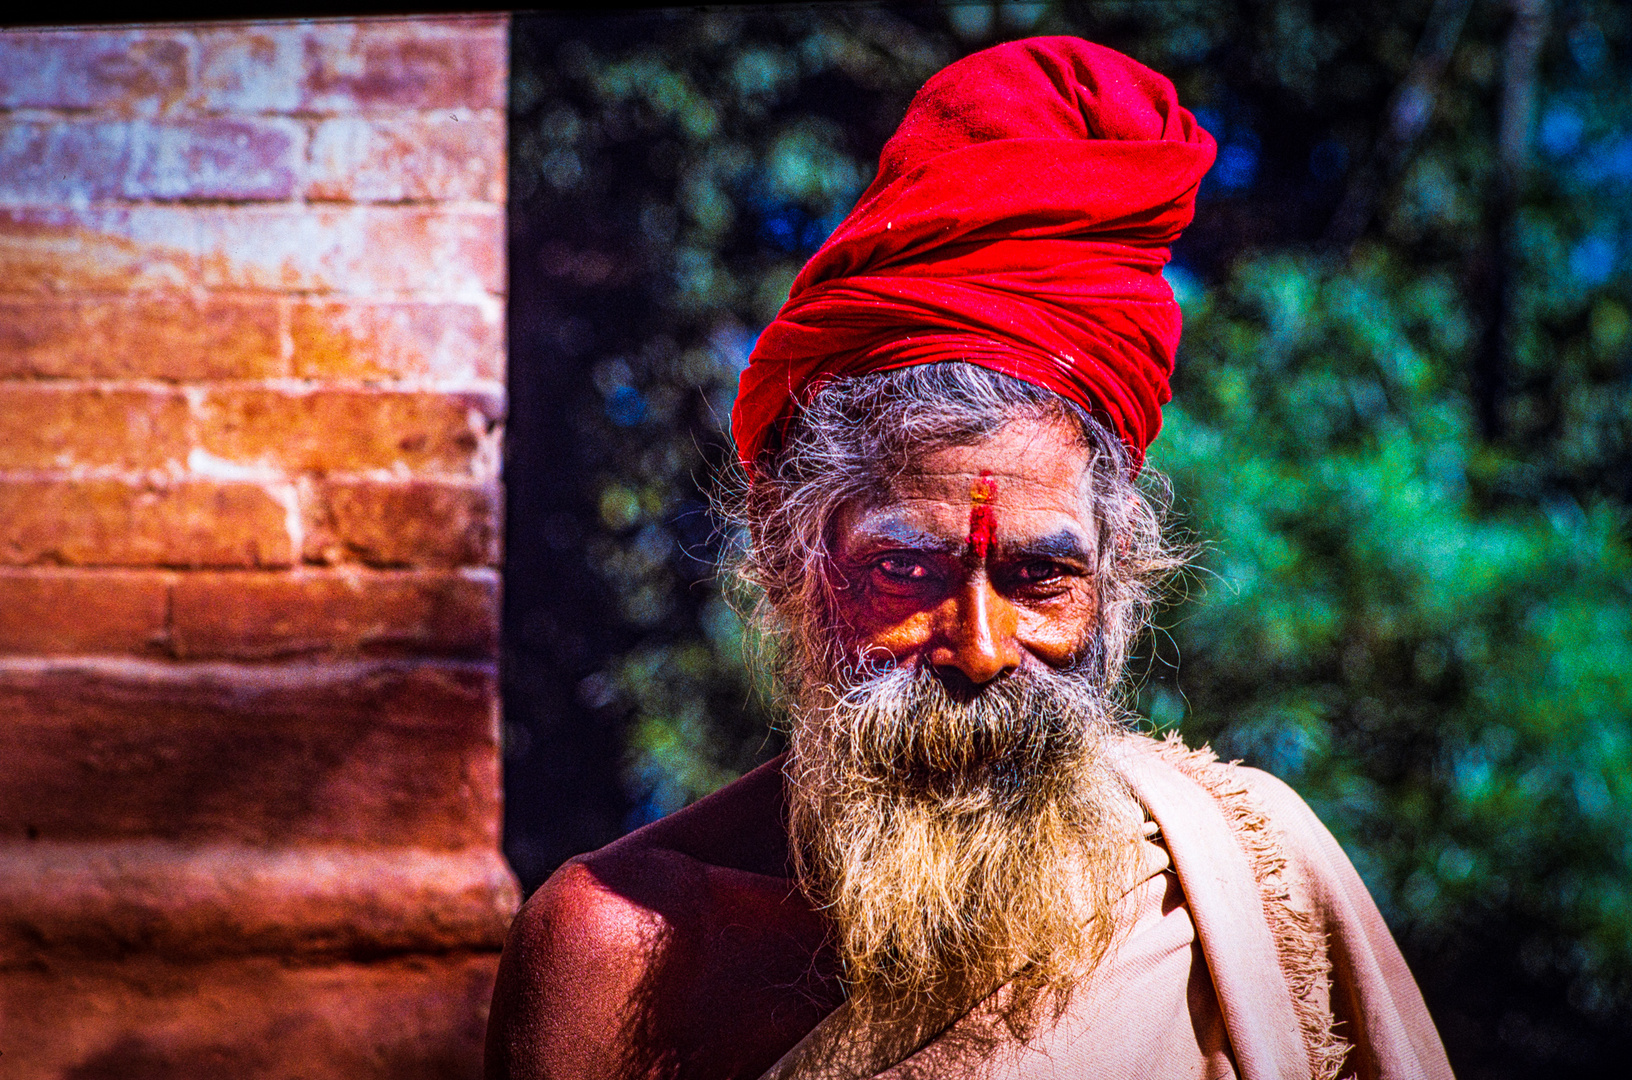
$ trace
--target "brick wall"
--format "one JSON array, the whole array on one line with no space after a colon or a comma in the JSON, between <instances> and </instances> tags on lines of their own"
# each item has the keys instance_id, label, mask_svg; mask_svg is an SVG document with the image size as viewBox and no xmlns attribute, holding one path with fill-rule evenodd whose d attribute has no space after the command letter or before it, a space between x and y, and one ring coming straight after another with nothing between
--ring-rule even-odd
<instances>
[{"instance_id":1,"label":"brick wall","mask_svg":"<svg viewBox=\"0 0 1632 1080\"><path fill-rule=\"evenodd\" d=\"M0 731L0 1072L9 1077L401 1077L477 1075L490 979L517 891L499 853L496 655L503 358L506 21L456 18L0 33Z\"/></svg>"}]
</instances>

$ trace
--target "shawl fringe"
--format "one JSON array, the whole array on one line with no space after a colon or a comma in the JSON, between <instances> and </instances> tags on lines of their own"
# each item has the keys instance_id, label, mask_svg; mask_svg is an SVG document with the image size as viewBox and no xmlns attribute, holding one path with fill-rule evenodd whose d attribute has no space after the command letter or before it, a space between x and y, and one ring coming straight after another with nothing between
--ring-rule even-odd
<instances>
[{"instance_id":1,"label":"shawl fringe","mask_svg":"<svg viewBox=\"0 0 1632 1080\"><path fill-rule=\"evenodd\" d=\"M1351 1046L1338 1032L1329 1001L1331 967L1326 936L1313 914L1294 901L1286 875L1287 861L1273 827L1259 802L1241 781L1232 763L1221 762L1209 747L1193 751L1172 733L1156 743L1158 756L1199 784L1218 802L1231 829L1252 864L1280 964L1289 987L1314 1080L1333 1080L1340 1074Z\"/></svg>"}]
</instances>

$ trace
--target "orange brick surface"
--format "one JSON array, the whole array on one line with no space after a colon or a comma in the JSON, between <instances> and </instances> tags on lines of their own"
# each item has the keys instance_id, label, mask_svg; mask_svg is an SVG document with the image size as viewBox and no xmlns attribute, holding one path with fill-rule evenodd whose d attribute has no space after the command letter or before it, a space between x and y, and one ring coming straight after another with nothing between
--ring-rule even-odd
<instances>
[{"instance_id":1,"label":"orange brick surface","mask_svg":"<svg viewBox=\"0 0 1632 1080\"><path fill-rule=\"evenodd\" d=\"M498 564L500 494L495 484L421 480L403 482L335 480L316 487L307 508L306 559L323 562L357 561L372 566L409 566L442 567Z\"/></svg>"},{"instance_id":2,"label":"orange brick surface","mask_svg":"<svg viewBox=\"0 0 1632 1080\"><path fill-rule=\"evenodd\" d=\"M0 470L70 469L76 467L156 468L184 462L187 456L189 419L187 404L177 391L63 383L0 383Z\"/></svg>"},{"instance_id":3,"label":"orange brick surface","mask_svg":"<svg viewBox=\"0 0 1632 1080\"><path fill-rule=\"evenodd\" d=\"M144 839L62 842L39 839L0 843L0 957L14 956L44 942L63 960L93 960L161 947L171 960L198 961L270 953L304 961L369 954L444 951L499 946L516 901L516 885L498 852L487 846L448 851L321 844L289 845L273 850L232 843L194 843Z\"/></svg>"},{"instance_id":4,"label":"orange brick surface","mask_svg":"<svg viewBox=\"0 0 1632 1080\"><path fill-rule=\"evenodd\" d=\"M0 294L112 293L194 288L201 280L198 214L187 207L103 205L86 209L71 205L0 208Z\"/></svg>"},{"instance_id":5,"label":"orange brick surface","mask_svg":"<svg viewBox=\"0 0 1632 1080\"><path fill-rule=\"evenodd\" d=\"M251 204L201 207L137 204L129 206L64 209L14 208L0 210L0 292L68 293L171 289L201 285L211 289L355 293L386 296L407 292L438 292L451 296L474 287L493 294L504 290L503 208L465 206L443 209L388 205L320 206Z\"/></svg>"},{"instance_id":6,"label":"orange brick surface","mask_svg":"<svg viewBox=\"0 0 1632 1080\"><path fill-rule=\"evenodd\" d=\"M269 378L288 374L283 345L284 301L268 296L214 296L159 295L55 298L0 298L0 379L46 378L202 380L236 378Z\"/></svg>"},{"instance_id":7,"label":"orange brick surface","mask_svg":"<svg viewBox=\"0 0 1632 1080\"><path fill-rule=\"evenodd\" d=\"M506 103L508 58L502 18L490 16L440 20L266 24L244 28L208 29L199 35L199 105L205 109L248 110L267 108L300 113L343 113L406 110L503 109Z\"/></svg>"},{"instance_id":8,"label":"orange brick surface","mask_svg":"<svg viewBox=\"0 0 1632 1080\"><path fill-rule=\"evenodd\" d=\"M257 388L223 388L209 390L200 398L198 446L211 455L234 462L268 462L286 470L314 472L388 470L411 473L470 473L483 446L490 446L503 408L497 396L477 393L444 393L387 390L327 389L299 392Z\"/></svg>"},{"instance_id":9,"label":"orange brick surface","mask_svg":"<svg viewBox=\"0 0 1632 1080\"><path fill-rule=\"evenodd\" d=\"M519 896L498 849L500 804L497 675L504 354L507 19L494 15L0 31L0 724L0 1075L44 1079L163 1076L448 1078L479 1075L481 1036L501 934Z\"/></svg>"},{"instance_id":10,"label":"orange brick surface","mask_svg":"<svg viewBox=\"0 0 1632 1080\"><path fill-rule=\"evenodd\" d=\"M422 377L440 380L499 380L504 376L503 326L474 305L465 303L323 301L293 303L289 319L293 373L300 378L378 380L405 377Z\"/></svg>"},{"instance_id":11,"label":"orange brick surface","mask_svg":"<svg viewBox=\"0 0 1632 1080\"><path fill-rule=\"evenodd\" d=\"M172 665L133 661L10 661L0 663L0 716L6 716L11 749L0 783L0 838L63 840L132 837L277 845L301 841L448 850L498 843L497 703L490 664L370 663L322 665Z\"/></svg>"},{"instance_id":12,"label":"orange brick surface","mask_svg":"<svg viewBox=\"0 0 1632 1080\"><path fill-rule=\"evenodd\" d=\"M312 140L305 192L308 199L391 202L437 200L477 200L502 204L506 183L502 161L491 154L491 146L503 144L505 116L501 111L478 113L441 112L403 117L337 117L318 123Z\"/></svg>"},{"instance_id":13,"label":"orange brick surface","mask_svg":"<svg viewBox=\"0 0 1632 1080\"><path fill-rule=\"evenodd\" d=\"M16 568L0 570L0 655L43 655L89 653L157 653L166 647L170 575L161 572Z\"/></svg>"},{"instance_id":14,"label":"orange brick surface","mask_svg":"<svg viewBox=\"0 0 1632 1080\"><path fill-rule=\"evenodd\" d=\"M192 215L204 283L208 288L319 291L385 296L427 292L456 295L473 287L496 294L504 289L504 214L500 207L427 208L395 205L329 206L244 205L202 210ZM158 232L165 224L155 219L137 223ZM165 210L155 206L148 217L155 218Z\"/></svg>"},{"instance_id":15,"label":"orange brick surface","mask_svg":"<svg viewBox=\"0 0 1632 1080\"><path fill-rule=\"evenodd\" d=\"M307 654L389 656L423 655L486 658L496 655L499 593L496 574L464 572L376 572L345 570L298 573L194 573L177 578L171 606L171 643L177 657L253 659Z\"/></svg>"},{"instance_id":16,"label":"orange brick surface","mask_svg":"<svg viewBox=\"0 0 1632 1080\"><path fill-rule=\"evenodd\" d=\"M253 483L196 480L140 482L121 479L5 479L0 479L0 565L155 566L186 567L265 567L290 565L296 556L287 507L293 497Z\"/></svg>"},{"instance_id":17,"label":"orange brick surface","mask_svg":"<svg viewBox=\"0 0 1632 1080\"><path fill-rule=\"evenodd\" d=\"M481 1076L481 1049L498 954L489 950L296 965L269 956L206 964L177 964L138 955L104 961L34 965L7 972L0 980L0 1015L6 1016L8 1073L19 1077L108 1078L230 1077L236 1080L475 1080Z\"/></svg>"}]
</instances>

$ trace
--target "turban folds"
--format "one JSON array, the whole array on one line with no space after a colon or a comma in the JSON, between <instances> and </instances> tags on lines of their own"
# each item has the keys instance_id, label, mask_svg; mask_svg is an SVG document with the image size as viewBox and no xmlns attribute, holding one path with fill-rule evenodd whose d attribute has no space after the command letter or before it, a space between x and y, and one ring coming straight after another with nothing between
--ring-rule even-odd
<instances>
[{"instance_id":1,"label":"turban folds","mask_svg":"<svg viewBox=\"0 0 1632 1080\"><path fill-rule=\"evenodd\" d=\"M740 459L750 468L774 430L827 381L945 359L971 362L1052 390L1092 412L1123 438L1136 468L1160 426L1181 325L1180 313L1162 273L1171 245L1192 218L1196 191L1215 154L1215 142L1178 103L1170 80L1117 52L1072 37L1041 37L998 45L953 63L926 82L882 152L878 174L849 215L800 272L781 311L760 337L741 377L732 425Z\"/></svg>"}]
</instances>

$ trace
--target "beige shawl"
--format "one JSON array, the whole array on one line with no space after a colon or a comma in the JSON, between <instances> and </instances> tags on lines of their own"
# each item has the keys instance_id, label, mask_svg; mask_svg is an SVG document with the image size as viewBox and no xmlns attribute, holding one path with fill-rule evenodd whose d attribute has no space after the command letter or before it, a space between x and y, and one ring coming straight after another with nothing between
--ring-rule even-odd
<instances>
[{"instance_id":1,"label":"beige shawl","mask_svg":"<svg viewBox=\"0 0 1632 1080\"><path fill-rule=\"evenodd\" d=\"M1149 1075L1237 1075L1248 1080L1349 1077L1379 1080L1451 1077L1449 1065L1416 986L1364 885L1334 839L1297 795L1268 773L1218 762L1209 751L1188 751L1180 742L1129 736L1115 750L1118 769L1154 821L1182 891L1183 911L1157 904L1170 917L1189 918L1208 975L1227 1037L1227 1053L1207 1056L1195 1045L1171 1054L1175 1025L1158 1010L1141 1011L1139 1002L1121 1002L1116 1024L1099 1027L1096 1038L1156 1047L1138 1059ZM1093 1076L1108 1058L1067 1039L1001 1047L966 1035L1004 990L969 995L968 999L905 1030L858 1032L842 1005L767 1072L762 1080L859 1080L866 1077L975 1076L1004 1080L1040 1075ZM1056 1030L1096 1008L1092 989L1075 997Z\"/></svg>"}]
</instances>

